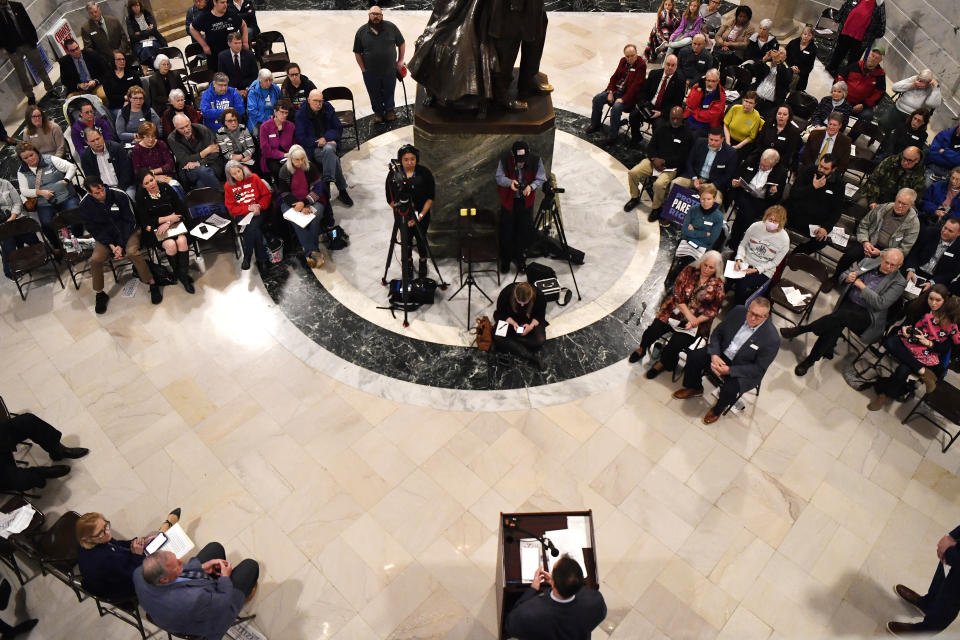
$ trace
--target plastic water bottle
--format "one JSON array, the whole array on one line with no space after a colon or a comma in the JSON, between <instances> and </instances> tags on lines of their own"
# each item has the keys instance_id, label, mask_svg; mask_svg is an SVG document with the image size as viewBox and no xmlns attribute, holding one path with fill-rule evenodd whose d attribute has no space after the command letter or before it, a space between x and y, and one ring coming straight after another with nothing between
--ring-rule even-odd
<instances>
[{"instance_id":1,"label":"plastic water bottle","mask_svg":"<svg viewBox=\"0 0 960 640\"><path fill-rule=\"evenodd\" d=\"M71 246L74 253L80 253L79 241L76 236L71 234Z\"/></svg>"},{"instance_id":2,"label":"plastic water bottle","mask_svg":"<svg viewBox=\"0 0 960 640\"><path fill-rule=\"evenodd\" d=\"M203 274L205 271L205 260L201 252L197 252L195 258L195 262L199 271Z\"/></svg>"}]
</instances>

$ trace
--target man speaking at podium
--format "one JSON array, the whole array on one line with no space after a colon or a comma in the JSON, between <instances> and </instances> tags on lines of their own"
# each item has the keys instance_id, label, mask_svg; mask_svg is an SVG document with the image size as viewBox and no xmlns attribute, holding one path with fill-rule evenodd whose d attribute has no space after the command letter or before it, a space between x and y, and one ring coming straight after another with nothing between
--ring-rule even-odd
<instances>
[{"instance_id":1,"label":"man speaking at podium","mask_svg":"<svg viewBox=\"0 0 960 640\"><path fill-rule=\"evenodd\" d=\"M537 569L530 587L523 595L507 616L504 627L506 637L524 640L589 640L592 630L599 625L606 616L607 608L600 592L592 589L583 589L585 579L579 564L565 554L555 564L551 575L541 568ZM549 592L540 593L540 587L544 582L551 587Z\"/></svg>"}]
</instances>

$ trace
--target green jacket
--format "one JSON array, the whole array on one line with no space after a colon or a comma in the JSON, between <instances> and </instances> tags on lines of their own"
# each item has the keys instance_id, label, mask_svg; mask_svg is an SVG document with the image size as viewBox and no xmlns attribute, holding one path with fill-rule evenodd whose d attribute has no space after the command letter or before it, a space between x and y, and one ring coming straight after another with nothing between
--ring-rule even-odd
<instances>
[{"instance_id":1,"label":"green jacket","mask_svg":"<svg viewBox=\"0 0 960 640\"><path fill-rule=\"evenodd\" d=\"M894 201L897 193L901 188L910 188L917 192L918 197L924 193L926 186L923 161L919 162L911 169L907 170L902 168L901 163L902 152L884 159L869 177L857 195L857 199L865 198L868 203L888 203Z\"/></svg>"},{"instance_id":2,"label":"green jacket","mask_svg":"<svg viewBox=\"0 0 960 640\"><path fill-rule=\"evenodd\" d=\"M875 245L881 229L883 221L886 217L895 215L893 202L888 202L879 205L865 215L858 224L856 232L857 241L861 243L868 241ZM890 244L884 248L899 248L905 256L909 253L916 241L920 230L920 222L915 208L911 208L904 216L899 228L892 234Z\"/></svg>"}]
</instances>

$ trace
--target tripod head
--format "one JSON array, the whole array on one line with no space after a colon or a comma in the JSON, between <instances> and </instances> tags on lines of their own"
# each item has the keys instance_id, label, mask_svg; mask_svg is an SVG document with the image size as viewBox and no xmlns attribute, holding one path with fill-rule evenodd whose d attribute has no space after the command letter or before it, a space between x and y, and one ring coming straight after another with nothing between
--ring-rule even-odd
<instances>
[{"instance_id":1,"label":"tripod head","mask_svg":"<svg viewBox=\"0 0 960 640\"><path fill-rule=\"evenodd\" d=\"M412 199L413 193L413 187L402 166L400 160L394 159L388 163L389 175L392 190L396 195L396 202L395 209L396 213L404 217L409 215L414 212L414 208Z\"/></svg>"}]
</instances>

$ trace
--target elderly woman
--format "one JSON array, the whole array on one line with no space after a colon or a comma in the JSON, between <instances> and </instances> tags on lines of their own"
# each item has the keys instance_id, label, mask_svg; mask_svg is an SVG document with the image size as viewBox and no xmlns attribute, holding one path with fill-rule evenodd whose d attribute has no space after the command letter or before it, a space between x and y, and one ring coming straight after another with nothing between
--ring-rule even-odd
<instances>
[{"instance_id":1,"label":"elderly woman","mask_svg":"<svg viewBox=\"0 0 960 640\"><path fill-rule=\"evenodd\" d=\"M173 90L178 90L182 93L187 90L179 73L171 71L171 61L165 54L158 54L154 59L153 65L156 72L149 77L149 102L152 108L159 114L163 114L169 102L169 96Z\"/></svg>"},{"instance_id":2,"label":"elderly woman","mask_svg":"<svg viewBox=\"0 0 960 640\"><path fill-rule=\"evenodd\" d=\"M919 205L919 215L922 223L930 225L940 225L945 217L960 217L960 167L956 167L951 171L947 180L935 182L927 188Z\"/></svg>"},{"instance_id":3,"label":"elderly woman","mask_svg":"<svg viewBox=\"0 0 960 640\"><path fill-rule=\"evenodd\" d=\"M170 92L168 105L162 116L162 126L161 133L163 138L166 139L175 131L173 120L176 115L183 114L189 119L191 123L198 124L202 121L202 113L191 104L186 101L184 92L180 89L175 89Z\"/></svg>"},{"instance_id":4,"label":"elderly woman","mask_svg":"<svg viewBox=\"0 0 960 640\"><path fill-rule=\"evenodd\" d=\"M111 524L101 513L91 512L80 516L76 524L76 536L80 547L78 555L78 564L84 589L96 596L112 602L119 602L136 598L133 583L132 574L141 564L144 558L144 549L159 533L127 540L115 540L112 536ZM181 510L177 508L171 512L159 528L158 532L164 532L179 521Z\"/></svg>"},{"instance_id":5,"label":"elderly woman","mask_svg":"<svg viewBox=\"0 0 960 640\"><path fill-rule=\"evenodd\" d=\"M169 236L169 231L183 222L190 227L188 211L182 199L169 184L159 181L150 169L142 169L138 175L138 186L135 199L136 207L135 211L139 224L144 231L142 235L144 246L151 247L159 243L168 259L175 277L189 294L196 293L193 281L188 272L189 262L189 245L186 231L177 235Z\"/></svg>"},{"instance_id":6,"label":"elderly woman","mask_svg":"<svg viewBox=\"0 0 960 640\"><path fill-rule=\"evenodd\" d=\"M279 100L274 108L273 117L261 125L259 141L261 154L260 161L261 170L265 174L269 174L275 183L278 178L280 169L288 156L290 150L295 144L295 123L288 119L291 107L290 101L284 98Z\"/></svg>"},{"instance_id":7,"label":"elderly woman","mask_svg":"<svg viewBox=\"0 0 960 640\"><path fill-rule=\"evenodd\" d=\"M18 185L20 193L25 199L36 198L36 214L47 238L54 247L59 247L57 230L53 228L52 222L57 213L79 207L79 199L71 181L77 173L76 165L59 157L38 153L35 147L29 142L22 142L17 147L17 154L21 161L18 171Z\"/></svg>"},{"instance_id":8,"label":"elderly woman","mask_svg":"<svg viewBox=\"0 0 960 640\"><path fill-rule=\"evenodd\" d=\"M744 54L744 61L762 61L769 51L777 49L779 46L777 39L770 31L773 25L773 21L767 18L760 21L756 32L750 35L748 39Z\"/></svg>"},{"instance_id":9,"label":"elderly woman","mask_svg":"<svg viewBox=\"0 0 960 640\"><path fill-rule=\"evenodd\" d=\"M654 62L667 43L680 22L680 15L674 8L674 0L663 0L657 10L655 24L651 30L647 45L643 54L645 59L649 62Z\"/></svg>"},{"instance_id":10,"label":"elderly woman","mask_svg":"<svg viewBox=\"0 0 960 640\"><path fill-rule=\"evenodd\" d=\"M116 118L116 133L122 143L133 144L139 141L139 129L144 123L149 121L157 127L161 127L161 121L155 110L145 105L145 93L142 87L137 84L129 88L127 92L127 103L120 111Z\"/></svg>"},{"instance_id":11,"label":"elderly woman","mask_svg":"<svg viewBox=\"0 0 960 640\"><path fill-rule=\"evenodd\" d=\"M803 29L800 36L792 40L786 45L787 59L787 64L792 69L796 83L794 87L796 91L805 91L808 83L809 76L813 69L817 56L817 47L814 41L814 29L812 25L807 24Z\"/></svg>"},{"instance_id":12,"label":"elderly woman","mask_svg":"<svg viewBox=\"0 0 960 640\"><path fill-rule=\"evenodd\" d=\"M272 71L265 68L259 71L258 79L249 86L246 99L247 113L247 127L255 136L259 135L259 129L262 123L272 118L274 108L281 96L280 87L274 83Z\"/></svg>"},{"instance_id":13,"label":"elderly woman","mask_svg":"<svg viewBox=\"0 0 960 640\"><path fill-rule=\"evenodd\" d=\"M652 380L664 371L673 371L678 363L679 354L699 337L708 339L712 322L718 313L725 297L723 274L724 269L723 260L719 252L712 250L705 253L700 259L682 270L675 281L672 292L664 301L650 326L643 333L639 347L629 357L629 363L637 362L643 358L652 344L669 332L673 331L658 360L652 364L645 377Z\"/></svg>"},{"instance_id":14,"label":"elderly woman","mask_svg":"<svg viewBox=\"0 0 960 640\"><path fill-rule=\"evenodd\" d=\"M107 106L114 120L125 103L128 90L134 86L139 86L140 80L140 69L138 65L127 69L125 55L122 51L113 50L113 64L111 69L102 80L102 84L107 100Z\"/></svg>"},{"instance_id":15,"label":"elderly woman","mask_svg":"<svg viewBox=\"0 0 960 640\"><path fill-rule=\"evenodd\" d=\"M935 284L918 297L907 310L907 322L885 340L885 347L898 365L889 378L881 378L876 385L877 397L868 404L868 410L874 411L882 409L890 399L898 398L906 391L909 374L920 375L928 393L935 388L939 377L944 373L943 360L954 346L960 343L960 306L956 297L950 295L948 287L943 284Z\"/></svg>"},{"instance_id":16,"label":"elderly woman","mask_svg":"<svg viewBox=\"0 0 960 640\"><path fill-rule=\"evenodd\" d=\"M270 189L256 174L252 174L247 166L235 160L230 160L226 165L225 204L230 214L238 221L243 219L249 214L253 214L249 222L241 230L243 251L242 270L248 270L255 253L258 269L263 275L268 267L268 258L262 232L263 214L270 207L272 196Z\"/></svg>"},{"instance_id":17,"label":"elderly woman","mask_svg":"<svg viewBox=\"0 0 960 640\"><path fill-rule=\"evenodd\" d=\"M153 62L155 54L159 49L167 46L166 39L159 33L156 20L150 12L143 9L140 0L127 0L127 11L126 26L131 45L141 64L150 66Z\"/></svg>"},{"instance_id":18,"label":"elderly woman","mask_svg":"<svg viewBox=\"0 0 960 640\"><path fill-rule=\"evenodd\" d=\"M51 155L63 158L67 156L68 148L63 131L58 124L49 120L44 112L37 105L28 105L26 110L25 119L24 141L30 142L39 153L46 155Z\"/></svg>"},{"instance_id":19,"label":"elderly woman","mask_svg":"<svg viewBox=\"0 0 960 640\"><path fill-rule=\"evenodd\" d=\"M226 108L220 117L224 125L217 130L216 139L225 163L232 160L252 167L254 163L253 157L255 149L255 145L252 135L245 127L241 126L239 113L234 108Z\"/></svg>"},{"instance_id":20,"label":"elderly woman","mask_svg":"<svg viewBox=\"0 0 960 640\"><path fill-rule=\"evenodd\" d=\"M778 204L767 209L762 220L754 223L747 229L736 253L734 269L736 273L744 273L743 277L734 279L732 275L725 286L735 291L735 305L743 305L754 292L768 282L774 275L780 263L786 256L790 247L789 237L784 228L786 224L787 210Z\"/></svg>"},{"instance_id":21,"label":"elderly woman","mask_svg":"<svg viewBox=\"0 0 960 640\"><path fill-rule=\"evenodd\" d=\"M545 328L549 323L545 320L546 300L527 282L515 282L506 286L499 294L494 315L495 329L503 322L507 325L505 335L497 335L496 329L493 338L496 350L512 353L531 362L536 367L540 368L540 360L537 352L546 341Z\"/></svg>"},{"instance_id":22,"label":"elderly woman","mask_svg":"<svg viewBox=\"0 0 960 640\"><path fill-rule=\"evenodd\" d=\"M281 199L281 212L286 215L289 209L301 214L312 215L312 219L304 226L290 219L291 225L298 238L308 265L312 269L323 265L324 259L319 249L318 237L321 229L333 226L334 220L328 192L319 165L310 162L304 149L298 145L294 145L289 151L289 161L280 168L278 179L278 189Z\"/></svg>"},{"instance_id":23,"label":"elderly woman","mask_svg":"<svg viewBox=\"0 0 960 640\"><path fill-rule=\"evenodd\" d=\"M831 91L830 95L823 97L808 121L808 129L821 128L825 128L827 120L832 112L838 112L844 117L841 124L842 128L846 127L853 108L851 104L846 100L848 91L847 84L843 81L838 81L832 85Z\"/></svg>"},{"instance_id":24,"label":"elderly woman","mask_svg":"<svg viewBox=\"0 0 960 640\"><path fill-rule=\"evenodd\" d=\"M893 129L909 118L911 113L916 109L925 108L931 113L939 107L942 101L941 91L938 82L930 69L924 69L919 74L905 78L893 84L892 90L901 94L895 103L895 108L889 109L879 118L879 123L883 129L888 131Z\"/></svg>"}]
</instances>

